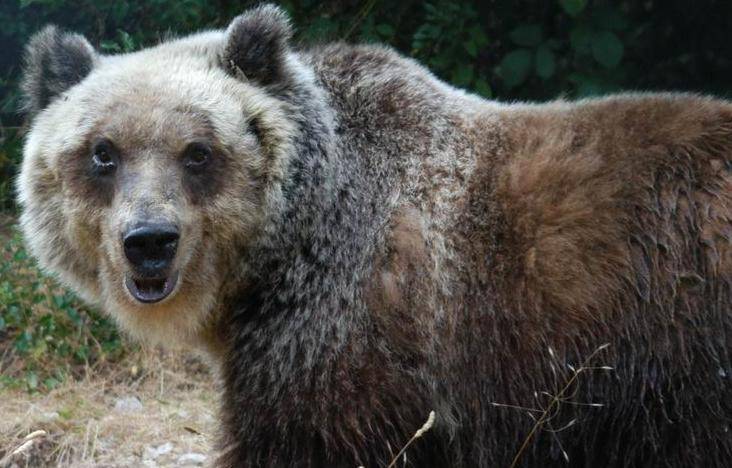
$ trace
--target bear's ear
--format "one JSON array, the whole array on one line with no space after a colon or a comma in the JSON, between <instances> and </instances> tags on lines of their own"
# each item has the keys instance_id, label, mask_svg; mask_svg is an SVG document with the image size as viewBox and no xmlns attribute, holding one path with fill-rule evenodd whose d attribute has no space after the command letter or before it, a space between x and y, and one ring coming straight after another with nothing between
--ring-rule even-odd
<instances>
[{"instance_id":1,"label":"bear's ear","mask_svg":"<svg viewBox=\"0 0 732 468\"><path fill-rule=\"evenodd\" d=\"M243 74L246 79L255 81L265 86L287 80L287 71L286 56L289 49L289 41L292 35L292 30L287 13L277 6L266 4L247 11L233 20L227 29L223 57L224 65L236 76Z\"/></svg>"},{"instance_id":2,"label":"bear's ear","mask_svg":"<svg viewBox=\"0 0 732 468\"><path fill-rule=\"evenodd\" d=\"M90 73L97 58L97 52L82 35L63 32L53 25L49 25L32 37L26 48L24 60L24 70L21 86L24 96L23 110L31 117L42 110L57 96L79 82Z\"/></svg>"}]
</instances>

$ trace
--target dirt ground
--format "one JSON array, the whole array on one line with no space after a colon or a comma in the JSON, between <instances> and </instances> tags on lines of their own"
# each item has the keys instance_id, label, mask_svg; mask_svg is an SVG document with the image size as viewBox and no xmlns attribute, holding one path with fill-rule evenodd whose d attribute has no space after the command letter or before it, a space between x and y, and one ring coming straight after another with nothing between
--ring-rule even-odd
<instances>
[{"instance_id":1,"label":"dirt ground","mask_svg":"<svg viewBox=\"0 0 732 468\"><path fill-rule=\"evenodd\" d=\"M19 467L171 467L206 466L211 465L217 405L217 394L212 377L204 363L196 357L156 350L137 352L111 370L97 372L91 368L84 379L65 383L49 393L32 395L22 391L0 390L0 468Z\"/></svg>"}]
</instances>

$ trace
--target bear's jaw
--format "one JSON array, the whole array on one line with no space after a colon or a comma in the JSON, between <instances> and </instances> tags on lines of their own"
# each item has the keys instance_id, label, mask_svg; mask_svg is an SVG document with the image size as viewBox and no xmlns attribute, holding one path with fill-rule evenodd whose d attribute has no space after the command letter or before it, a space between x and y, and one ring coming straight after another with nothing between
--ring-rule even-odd
<instances>
[{"instance_id":1,"label":"bear's jaw","mask_svg":"<svg viewBox=\"0 0 732 468\"><path fill-rule=\"evenodd\" d=\"M141 303L148 304L156 303L165 299L172 294L178 285L179 272L177 271L165 278L136 278L128 273L125 278L125 285L128 293L137 301Z\"/></svg>"}]
</instances>

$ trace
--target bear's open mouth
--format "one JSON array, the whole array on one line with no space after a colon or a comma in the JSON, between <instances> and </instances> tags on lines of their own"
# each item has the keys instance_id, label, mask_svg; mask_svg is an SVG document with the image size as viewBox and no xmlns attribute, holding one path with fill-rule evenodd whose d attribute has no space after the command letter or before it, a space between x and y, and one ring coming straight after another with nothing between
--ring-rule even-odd
<instances>
[{"instance_id":1,"label":"bear's open mouth","mask_svg":"<svg viewBox=\"0 0 732 468\"><path fill-rule=\"evenodd\" d=\"M137 300L143 303L153 303L158 302L166 298L174 289L177 283L178 277L178 272L174 272L171 276L164 278L135 278L130 275L127 275L125 282L127 288L131 295Z\"/></svg>"}]
</instances>

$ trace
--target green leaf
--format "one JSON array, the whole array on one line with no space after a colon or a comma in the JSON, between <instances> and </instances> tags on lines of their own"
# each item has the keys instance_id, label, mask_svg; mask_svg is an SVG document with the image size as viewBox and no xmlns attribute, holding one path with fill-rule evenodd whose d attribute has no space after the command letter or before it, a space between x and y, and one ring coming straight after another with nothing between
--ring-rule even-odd
<instances>
[{"instance_id":1,"label":"green leaf","mask_svg":"<svg viewBox=\"0 0 732 468\"><path fill-rule=\"evenodd\" d=\"M84 361L88 360L89 356L89 347L85 345L81 345L76 349L75 354L75 356L78 360L83 362Z\"/></svg>"},{"instance_id":2,"label":"green leaf","mask_svg":"<svg viewBox=\"0 0 732 468\"><path fill-rule=\"evenodd\" d=\"M26 384L28 389L32 391L33 390L37 389L38 385L38 377L36 373L32 371L28 371L26 375Z\"/></svg>"},{"instance_id":3,"label":"green leaf","mask_svg":"<svg viewBox=\"0 0 732 468\"><path fill-rule=\"evenodd\" d=\"M451 78L452 83L457 86L464 87L468 85L472 81L474 74L474 70L472 65L466 65L462 64L457 67L454 71Z\"/></svg>"},{"instance_id":4,"label":"green leaf","mask_svg":"<svg viewBox=\"0 0 732 468\"><path fill-rule=\"evenodd\" d=\"M559 0L562 7L568 14L572 16L576 16L583 11L587 4L587 0Z\"/></svg>"},{"instance_id":5,"label":"green leaf","mask_svg":"<svg viewBox=\"0 0 732 468\"><path fill-rule=\"evenodd\" d=\"M426 3L425 2L424 7L428 14L435 15L439 14L437 7L430 3Z\"/></svg>"},{"instance_id":6,"label":"green leaf","mask_svg":"<svg viewBox=\"0 0 732 468\"><path fill-rule=\"evenodd\" d=\"M521 25L510 32L509 36L514 43L521 46L534 47L540 44L542 40L542 31L540 26L535 24L529 24L525 25Z\"/></svg>"},{"instance_id":7,"label":"green leaf","mask_svg":"<svg viewBox=\"0 0 732 468\"><path fill-rule=\"evenodd\" d=\"M592 39L592 54L596 61L607 68L615 68L620 62L624 52L624 46L618 37L613 33L609 31L602 31L594 35Z\"/></svg>"},{"instance_id":8,"label":"green leaf","mask_svg":"<svg viewBox=\"0 0 732 468\"><path fill-rule=\"evenodd\" d=\"M554 75L556 68L556 62L554 53L544 43L536 50L536 63L535 63L537 75L544 79L548 79Z\"/></svg>"},{"instance_id":9,"label":"green leaf","mask_svg":"<svg viewBox=\"0 0 732 468\"><path fill-rule=\"evenodd\" d=\"M117 52L121 51L121 49L119 45L115 42L110 40L105 40L100 43L100 45L101 49L105 51L112 52Z\"/></svg>"},{"instance_id":10,"label":"green leaf","mask_svg":"<svg viewBox=\"0 0 732 468\"><path fill-rule=\"evenodd\" d=\"M440 37L442 30L439 26L427 23L421 26L414 33L412 41L412 49L415 51L420 51L431 42Z\"/></svg>"},{"instance_id":11,"label":"green leaf","mask_svg":"<svg viewBox=\"0 0 732 468\"><path fill-rule=\"evenodd\" d=\"M531 68L533 55L529 49L517 49L507 54L501 61L499 65L499 74L508 87L514 87L519 85L524 82L528 75Z\"/></svg>"},{"instance_id":12,"label":"green leaf","mask_svg":"<svg viewBox=\"0 0 732 468\"><path fill-rule=\"evenodd\" d=\"M445 54L442 54L431 57L428 62L431 68L433 68L436 70L444 70L448 68L448 65L451 65L453 62L452 57Z\"/></svg>"},{"instance_id":13,"label":"green leaf","mask_svg":"<svg viewBox=\"0 0 732 468\"><path fill-rule=\"evenodd\" d=\"M570 32L570 44L573 50L580 54L588 54L591 52L592 42L592 30L588 27L583 25L579 25Z\"/></svg>"},{"instance_id":14,"label":"green leaf","mask_svg":"<svg viewBox=\"0 0 732 468\"><path fill-rule=\"evenodd\" d=\"M62 296L54 295L53 298L53 302L56 307L60 309L62 309L66 306L66 302L64 297Z\"/></svg>"},{"instance_id":15,"label":"green leaf","mask_svg":"<svg viewBox=\"0 0 732 468\"><path fill-rule=\"evenodd\" d=\"M382 23L383 24L378 24L375 28L378 33L382 36L389 38L394 36L396 31L395 31L394 27L388 24Z\"/></svg>"},{"instance_id":16,"label":"green leaf","mask_svg":"<svg viewBox=\"0 0 732 468\"><path fill-rule=\"evenodd\" d=\"M82 319L79 313L76 309L72 307L69 307L65 309L67 316L71 319L74 324L79 325L82 323Z\"/></svg>"},{"instance_id":17,"label":"green leaf","mask_svg":"<svg viewBox=\"0 0 732 468\"><path fill-rule=\"evenodd\" d=\"M130 35L125 31L120 29L118 32L122 46L123 52L129 52L134 51L135 47L134 41Z\"/></svg>"},{"instance_id":18,"label":"green leaf","mask_svg":"<svg viewBox=\"0 0 732 468\"><path fill-rule=\"evenodd\" d=\"M488 38L481 28L477 26L473 26L468 29L469 36L472 40L479 48L487 45L489 41Z\"/></svg>"},{"instance_id":19,"label":"green leaf","mask_svg":"<svg viewBox=\"0 0 732 468\"><path fill-rule=\"evenodd\" d=\"M8 307L8 312L9 318L11 318L16 323L21 321L21 312L20 308L16 305L12 305Z\"/></svg>"},{"instance_id":20,"label":"green leaf","mask_svg":"<svg viewBox=\"0 0 732 468\"><path fill-rule=\"evenodd\" d=\"M61 382L57 379L53 377L49 377L44 380L44 387L48 390L52 390L58 386Z\"/></svg>"},{"instance_id":21,"label":"green leaf","mask_svg":"<svg viewBox=\"0 0 732 468\"><path fill-rule=\"evenodd\" d=\"M474 41L470 40L465 42L464 41L463 45L468 54L473 58L476 58L478 54L478 49L477 45Z\"/></svg>"},{"instance_id":22,"label":"green leaf","mask_svg":"<svg viewBox=\"0 0 732 468\"><path fill-rule=\"evenodd\" d=\"M488 98L492 97L492 91L490 86L488 82L483 78L479 78L475 83L475 89L478 93L484 97Z\"/></svg>"}]
</instances>

